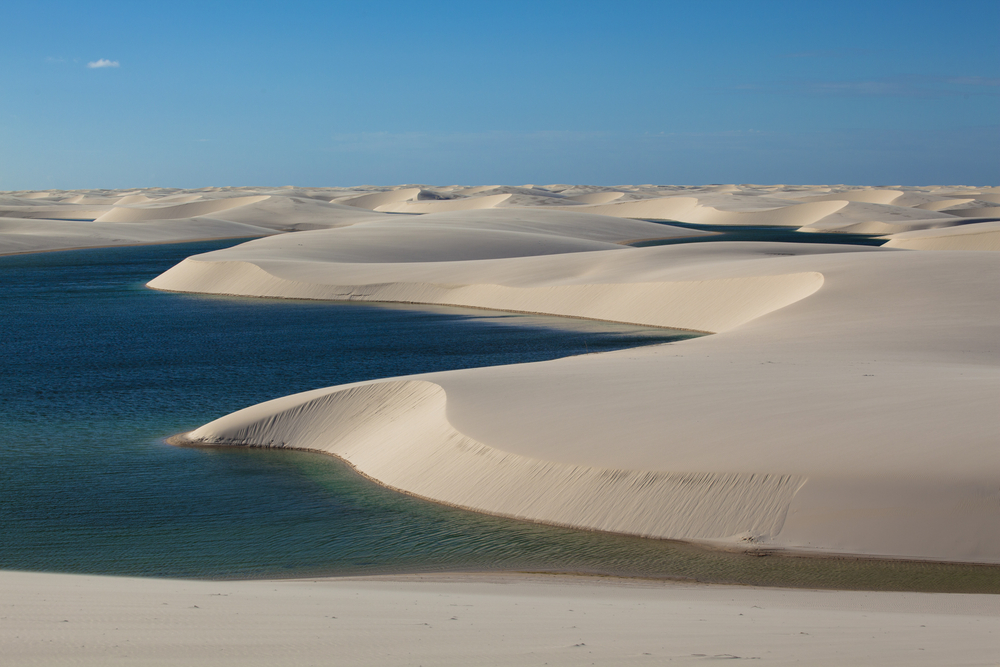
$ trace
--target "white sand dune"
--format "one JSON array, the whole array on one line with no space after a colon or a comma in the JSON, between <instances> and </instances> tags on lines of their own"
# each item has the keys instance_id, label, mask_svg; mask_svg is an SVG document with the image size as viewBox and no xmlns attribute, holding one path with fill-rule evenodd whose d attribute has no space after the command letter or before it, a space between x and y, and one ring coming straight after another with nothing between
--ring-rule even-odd
<instances>
[{"instance_id":1,"label":"white sand dune","mask_svg":"<svg viewBox=\"0 0 1000 667\"><path fill-rule=\"evenodd\" d=\"M97 218L95 222L135 222L151 220L166 220L202 216L220 212L229 209L256 203L267 199L268 195L249 196L214 199L185 203L166 205L154 201L139 205L121 206L116 206L106 213Z\"/></svg>"},{"instance_id":2,"label":"white sand dune","mask_svg":"<svg viewBox=\"0 0 1000 667\"><path fill-rule=\"evenodd\" d=\"M848 205L846 201L838 200L810 202L780 208L755 211L727 211L705 206L697 208L685 214L682 221L718 225L741 226L767 226L800 227L811 224L835 214Z\"/></svg>"},{"instance_id":3,"label":"white sand dune","mask_svg":"<svg viewBox=\"0 0 1000 667\"><path fill-rule=\"evenodd\" d=\"M597 214L625 218L641 218L684 221L682 215L698 207L698 200L693 197L672 197L656 198L598 205L591 205L584 207L575 206L565 210L577 210Z\"/></svg>"},{"instance_id":4,"label":"white sand dune","mask_svg":"<svg viewBox=\"0 0 1000 667\"><path fill-rule=\"evenodd\" d=\"M5 254L91 247L161 243L168 243L201 239L256 237L276 233L271 229L238 223L195 218L175 220L166 226L162 221L127 223L99 223L87 221L39 220L0 217L0 254Z\"/></svg>"},{"instance_id":5,"label":"white sand dune","mask_svg":"<svg viewBox=\"0 0 1000 667\"><path fill-rule=\"evenodd\" d=\"M303 447L335 453L385 484L425 497L483 511L581 527L767 549L805 550L1000 563L1000 501L993 481L1000 473L995 398L1000 390L998 287L997 223L917 207L929 202L992 196L992 190L950 187L870 189L835 186L615 186L636 200L565 206L499 207L511 197L560 202L553 192L609 195L608 189L555 185L481 188L409 186L392 189L217 189L78 194L133 203L106 209L115 222L30 217L58 212L69 219L89 205L58 202L59 192L34 200L17 193L0 196L0 209L20 214L0 220L0 248L25 249L222 236L268 236L241 246L190 258L149 283L158 289L271 297L447 304L678 327L717 335L666 346L536 364L425 375L322 390L233 413L193 433L201 441ZM640 239L676 239L705 233L631 218L648 218L734 226L757 225L891 235L886 247L732 242L633 248L623 244ZM368 208L424 212L406 217ZM371 415L392 413L391 424Z\"/></svg>"},{"instance_id":6,"label":"white sand dune","mask_svg":"<svg viewBox=\"0 0 1000 667\"><path fill-rule=\"evenodd\" d=\"M120 206L125 206L143 204L154 200L142 194L132 194L123 196L115 201L113 205Z\"/></svg>"},{"instance_id":7,"label":"white sand dune","mask_svg":"<svg viewBox=\"0 0 1000 667\"><path fill-rule=\"evenodd\" d=\"M375 208L376 211L390 213L404 213L419 214L483 209L495 207L513 196L508 193L491 195L480 195L464 198L449 200L406 201L384 204Z\"/></svg>"},{"instance_id":8,"label":"white sand dune","mask_svg":"<svg viewBox=\"0 0 1000 667\"><path fill-rule=\"evenodd\" d=\"M657 219L712 225L802 227L829 217L847 206L848 202L840 200L800 203L757 210L726 210L702 204L710 198L693 196L673 196L664 198L646 199L578 207L565 210L576 210L617 217Z\"/></svg>"},{"instance_id":9,"label":"white sand dune","mask_svg":"<svg viewBox=\"0 0 1000 667\"><path fill-rule=\"evenodd\" d=\"M1000 498L990 482L1000 471L1000 455L994 446L998 421L991 406L1000 388L995 338L1000 335L1000 315L987 305L1000 298L1000 255L981 252L961 256L844 246L738 243L574 250L579 236L607 228L609 218L584 218L568 227L574 213L537 210L522 233L517 219L504 221L507 246L494 239L503 211L488 212L494 227L460 220L444 234L434 216L409 219L411 235L401 236L403 224L370 223L313 233L298 247L295 236L275 237L189 259L149 284L159 289L300 298L452 304L679 327L726 333L669 346L520 366L428 375L380 384L334 388L240 411L193 432L199 441L315 448L336 454L385 484L433 499L478 510L581 527L748 546L1000 563ZM407 433L406 452L368 420L368 411L397 414L392 427ZM549 217L548 234L561 235L556 254L526 254ZM828 207L836 201L788 207Z\"/></svg>"},{"instance_id":10,"label":"white sand dune","mask_svg":"<svg viewBox=\"0 0 1000 667\"><path fill-rule=\"evenodd\" d=\"M974 224L924 230L910 231L892 234L884 247L903 248L917 250L980 250L996 251L1000 250L1000 221L987 221Z\"/></svg>"},{"instance_id":11,"label":"white sand dune","mask_svg":"<svg viewBox=\"0 0 1000 667\"><path fill-rule=\"evenodd\" d=\"M939 211L946 210L950 208L954 208L975 201L975 199L969 198L948 198L950 199L928 201L914 206L916 208L933 211Z\"/></svg>"},{"instance_id":12,"label":"white sand dune","mask_svg":"<svg viewBox=\"0 0 1000 667\"><path fill-rule=\"evenodd\" d=\"M950 208L945 211L950 214L968 218L972 218L987 217L995 219L1000 219L1000 206L994 206L972 206L968 208Z\"/></svg>"},{"instance_id":13,"label":"white sand dune","mask_svg":"<svg viewBox=\"0 0 1000 667\"><path fill-rule=\"evenodd\" d=\"M982 191L969 196L972 196L974 200L1000 205L1000 192Z\"/></svg>"},{"instance_id":14,"label":"white sand dune","mask_svg":"<svg viewBox=\"0 0 1000 667\"><path fill-rule=\"evenodd\" d=\"M905 194L900 190L892 189L860 189L850 191L833 193L806 198L806 201L844 201L887 205L893 203Z\"/></svg>"},{"instance_id":15,"label":"white sand dune","mask_svg":"<svg viewBox=\"0 0 1000 667\"><path fill-rule=\"evenodd\" d=\"M27 206L20 203L5 205L0 201L0 217L4 217L24 219L51 220L92 220L104 214L110 210L112 206L81 205L77 206L60 203L56 205L52 202L38 200L38 202Z\"/></svg>"},{"instance_id":16,"label":"white sand dune","mask_svg":"<svg viewBox=\"0 0 1000 667\"><path fill-rule=\"evenodd\" d=\"M173 242L215 238L257 237L282 232L321 229L348 225L367 220L387 217L359 208L328 203L327 198L322 200L262 194L244 195L239 190L219 192L215 198L199 194L185 193L160 196L156 192L106 198L118 204L96 208L91 204L73 204L36 199L28 206L26 197L0 197L0 254L88 247Z\"/></svg>"},{"instance_id":17,"label":"white sand dune","mask_svg":"<svg viewBox=\"0 0 1000 667\"><path fill-rule=\"evenodd\" d=\"M175 203L185 203L197 201L203 198L204 195L200 194L179 193L177 194L171 194L161 197L156 198L157 201Z\"/></svg>"},{"instance_id":18,"label":"white sand dune","mask_svg":"<svg viewBox=\"0 0 1000 667\"><path fill-rule=\"evenodd\" d=\"M859 202L850 202L836 212L803 226L803 229L814 231L837 231L846 230L856 225L877 222L888 224L916 224L939 223L946 224L957 219L951 212L939 211L930 211L917 208Z\"/></svg>"},{"instance_id":19,"label":"white sand dune","mask_svg":"<svg viewBox=\"0 0 1000 667\"><path fill-rule=\"evenodd\" d=\"M42 191L40 192L28 192L19 194L20 197L26 199L42 199L51 197L55 193L48 191Z\"/></svg>"},{"instance_id":20,"label":"white sand dune","mask_svg":"<svg viewBox=\"0 0 1000 667\"><path fill-rule=\"evenodd\" d=\"M332 203L347 205L370 210L373 210L380 206L398 203L416 198L420 192L420 188L401 188L386 191L334 199Z\"/></svg>"},{"instance_id":21,"label":"white sand dune","mask_svg":"<svg viewBox=\"0 0 1000 667\"><path fill-rule=\"evenodd\" d=\"M158 289L293 298L450 304L679 327L715 334L678 343L539 363L381 379L288 396L226 415L186 435L198 443L314 449L339 456L373 479L402 491L479 511L578 527L678 539L735 549L839 553L1000 564L1000 421L995 400L1000 394L1000 221L963 213L996 202L998 189L949 186L879 189L838 186L588 186L535 187L261 188L0 193L0 253L218 237L264 236L239 246L189 258L149 283ZM322 664L335 655L338 664L627 664L761 658L773 664L992 665L1000 623L996 597L778 590L556 578L406 578L265 582L193 582L0 572L0 639L6 664ZM705 233L640 218L888 235L886 246L713 242L634 248L622 244L640 239L696 237Z\"/></svg>"},{"instance_id":22,"label":"white sand dune","mask_svg":"<svg viewBox=\"0 0 1000 667\"><path fill-rule=\"evenodd\" d=\"M280 231L302 231L345 226L368 220L381 219L385 217L366 210L334 203L329 203L324 199L308 198L290 195L286 196L271 195L260 201L212 212L203 217L252 225Z\"/></svg>"},{"instance_id":23,"label":"white sand dune","mask_svg":"<svg viewBox=\"0 0 1000 667\"><path fill-rule=\"evenodd\" d=\"M621 198L624 193L618 192L593 192L589 193L568 196L567 198L583 204L605 204Z\"/></svg>"}]
</instances>

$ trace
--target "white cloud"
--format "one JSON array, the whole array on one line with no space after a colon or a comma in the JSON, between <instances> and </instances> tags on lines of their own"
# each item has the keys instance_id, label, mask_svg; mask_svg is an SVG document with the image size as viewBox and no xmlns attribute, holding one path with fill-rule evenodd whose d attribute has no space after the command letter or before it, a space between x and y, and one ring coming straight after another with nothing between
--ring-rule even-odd
<instances>
[{"instance_id":1,"label":"white cloud","mask_svg":"<svg viewBox=\"0 0 1000 667\"><path fill-rule=\"evenodd\" d=\"M90 68L107 68L109 67L118 68L120 65L118 61L113 61L105 59L100 59L96 61L88 62L87 67Z\"/></svg>"}]
</instances>

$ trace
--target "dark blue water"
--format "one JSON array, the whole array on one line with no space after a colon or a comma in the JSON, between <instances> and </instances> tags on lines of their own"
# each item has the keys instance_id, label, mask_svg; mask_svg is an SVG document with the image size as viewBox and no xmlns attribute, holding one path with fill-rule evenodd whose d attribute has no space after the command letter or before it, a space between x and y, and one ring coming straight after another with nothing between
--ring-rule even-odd
<instances>
[{"instance_id":1,"label":"dark blue water","mask_svg":"<svg viewBox=\"0 0 1000 667\"><path fill-rule=\"evenodd\" d=\"M841 232L803 232L796 228L769 226L738 226L705 224L655 219L647 219L647 221L700 231L713 232L712 236L700 236L642 240L628 244L637 247L697 243L728 242L759 242L856 245L877 246L884 245L889 240L872 234L860 234Z\"/></svg>"},{"instance_id":2,"label":"dark blue water","mask_svg":"<svg viewBox=\"0 0 1000 667\"><path fill-rule=\"evenodd\" d=\"M156 292L143 284L188 255L228 245L216 242L35 254L0 258L2 383L0 387L0 568L188 576L263 576L277 573L499 566L552 548L523 542L539 527L480 517L394 494L361 479L330 458L303 453L181 449L163 445L162 439L248 405L298 391L356 381L430 371L523 362L684 338L681 332L477 311L207 297Z\"/></svg>"},{"instance_id":3,"label":"dark blue water","mask_svg":"<svg viewBox=\"0 0 1000 667\"><path fill-rule=\"evenodd\" d=\"M563 529L466 512L398 494L365 480L331 456L289 451L174 448L162 440L250 404L299 391L353 381L438 370L531 361L678 339L670 331L476 311L204 297L155 292L143 284L188 255L225 246L227 242L69 251L0 258L0 568L152 576L231 578L432 571L495 570L586 572L809 587L1000 592L1000 568L838 559L757 557L708 551L677 543Z\"/></svg>"}]
</instances>

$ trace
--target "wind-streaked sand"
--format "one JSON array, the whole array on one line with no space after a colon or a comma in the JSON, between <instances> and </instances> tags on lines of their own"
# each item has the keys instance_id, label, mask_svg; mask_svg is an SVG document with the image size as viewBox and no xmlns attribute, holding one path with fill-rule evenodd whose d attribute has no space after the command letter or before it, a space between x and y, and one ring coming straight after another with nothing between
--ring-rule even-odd
<instances>
[{"instance_id":1,"label":"wind-streaked sand","mask_svg":"<svg viewBox=\"0 0 1000 667\"><path fill-rule=\"evenodd\" d=\"M309 448L335 454L383 484L430 499L486 512L579 527L709 543L729 548L841 553L1000 564L1000 307L1000 189L950 186L920 188L821 186L406 186L393 188L263 189L237 188L173 191L7 193L0 196L0 253L215 237L267 236L232 248L190 258L149 283L156 289L253 296L462 305L683 328L715 334L673 344L532 364L431 374L324 388L249 407L186 434L199 443ZM687 641L709 626L712 649L685 648L670 656L692 660L729 653L836 665L862 655L870 664L919 663L927 656L906 653L931 634L887 610L877 623L851 605L877 599L892 607L892 596L682 587L690 599L658 598L661 609L644 621L608 621L607 646L639 647L627 632L651 639L662 617ZM705 236L705 232L635 218L730 226L775 226L806 231L883 235L886 246L728 242L629 247L638 240ZM966 645L942 632L938 647L952 664L990 664L997 635L995 596L965 606L960 626L977 635ZM767 639L726 648L726 639L746 632L719 597L735 590L755 600L786 598ZM381 586L396 587L371 609L391 609L411 594L431 602L441 584L340 582L322 590L374 599ZM827 643L798 654L800 635L776 637L782 624L806 617L815 606ZM5 586L56 587L58 576L4 574ZM284 582L259 604L279 604L303 583ZM910 596L903 605L926 599L928 613L961 598ZM447 638L425 641L437 662L448 663ZM524 657L487 642L487 653L512 663ZM456 655L475 655L478 646L470 629ZM561 647L540 661L579 661ZM612 652L593 656L607 664L634 659ZM537 605L523 622L555 618ZM565 593L553 586L539 597L548 605ZM900 630L879 635L882 621ZM986 600L991 612L969 611ZM511 599L533 595L531 584ZM544 646L564 646L546 634Z\"/></svg>"}]
</instances>

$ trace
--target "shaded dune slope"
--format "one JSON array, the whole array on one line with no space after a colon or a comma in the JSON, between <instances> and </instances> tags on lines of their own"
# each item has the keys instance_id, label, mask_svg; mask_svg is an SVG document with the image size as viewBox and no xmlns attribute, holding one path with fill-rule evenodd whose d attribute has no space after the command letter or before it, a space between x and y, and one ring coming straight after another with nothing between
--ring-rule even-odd
<instances>
[{"instance_id":1,"label":"shaded dune slope","mask_svg":"<svg viewBox=\"0 0 1000 667\"><path fill-rule=\"evenodd\" d=\"M787 507L802 479L787 475L733 474L682 474L602 468L550 462L497 450L458 433L446 418L446 394L439 385L419 379L370 383L309 392L261 404L216 420L187 435L190 441L211 444L305 449L337 455L382 484L436 501L495 514L574 527L630 533L643 536L695 539L738 534L772 537L780 531Z\"/></svg>"}]
</instances>

